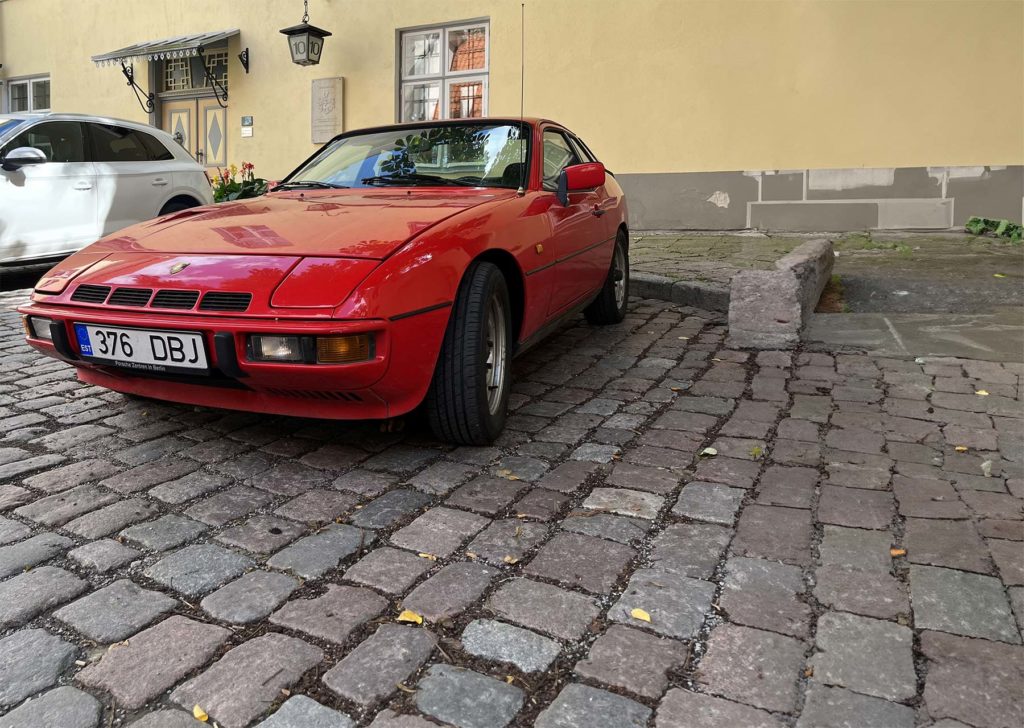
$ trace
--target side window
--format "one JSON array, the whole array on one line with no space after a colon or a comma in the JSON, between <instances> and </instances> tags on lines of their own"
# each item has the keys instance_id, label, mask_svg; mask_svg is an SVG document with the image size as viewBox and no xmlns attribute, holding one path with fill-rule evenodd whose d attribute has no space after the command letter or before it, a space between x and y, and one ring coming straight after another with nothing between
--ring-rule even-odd
<instances>
[{"instance_id":1,"label":"side window","mask_svg":"<svg viewBox=\"0 0 1024 728\"><path fill-rule=\"evenodd\" d=\"M112 125L100 124L89 124L93 157L94 162L139 162L148 161L152 158L143 141L144 135L132 129Z\"/></svg>"},{"instance_id":2,"label":"side window","mask_svg":"<svg viewBox=\"0 0 1024 728\"><path fill-rule=\"evenodd\" d=\"M0 156L4 156L13 149L20 147L31 147L41 150L51 162L73 163L86 161L82 128L80 122L62 121L38 123L12 139L0 152Z\"/></svg>"},{"instance_id":3,"label":"side window","mask_svg":"<svg viewBox=\"0 0 1024 728\"><path fill-rule=\"evenodd\" d=\"M173 154L156 138L148 134L142 133L137 133L142 142L148 153L150 161L169 161L175 158Z\"/></svg>"},{"instance_id":4,"label":"side window","mask_svg":"<svg viewBox=\"0 0 1024 728\"><path fill-rule=\"evenodd\" d=\"M579 138L570 135L569 139L579 158L585 162L594 162L598 161L591 151L589 149Z\"/></svg>"},{"instance_id":5,"label":"side window","mask_svg":"<svg viewBox=\"0 0 1024 728\"><path fill-rule=\"evenodd\" d=\"M557 180L561 172L565 167L579 163L577 156L567 140L560 132L546 131L543 137L543 164L542 181L544 189L554 190L557 185Z\"/></svg>"}]
</instances>

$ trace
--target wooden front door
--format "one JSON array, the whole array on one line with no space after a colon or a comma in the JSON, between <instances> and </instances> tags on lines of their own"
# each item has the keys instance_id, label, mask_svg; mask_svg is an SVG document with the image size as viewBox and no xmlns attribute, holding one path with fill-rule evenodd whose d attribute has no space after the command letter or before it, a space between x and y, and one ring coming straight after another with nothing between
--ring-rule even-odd
<instances>
[{"instance_id":1,"label":"wooden front door","mask_svg":"<svg viewBox=\"0 0 1024 728\"><path fill-rule=\"evenodd\" d=\"M220 106L215 98L190 98L163 102L162 118L162 128L178 141L195 159L206 167L224 167L228 165L227 145L226 109Z\"/></svg>"}]
</instances>

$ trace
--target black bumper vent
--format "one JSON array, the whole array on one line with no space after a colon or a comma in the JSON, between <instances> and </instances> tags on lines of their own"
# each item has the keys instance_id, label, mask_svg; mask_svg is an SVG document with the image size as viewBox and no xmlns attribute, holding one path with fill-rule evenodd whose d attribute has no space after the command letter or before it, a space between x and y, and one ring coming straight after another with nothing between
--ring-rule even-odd
<instances>
[{"instance_id":1,"label":"black bumper vent","mask_svg":"<svg viewBox=\"0 0 1024 728\"><path fill-rule=\"evenodd\" d=\"M104 286L85 284L79 286L71 296L72 301L96 304L103 304L112 289L108 286Z\"/></svg>"},{"instance_id":2,"label":"black bumper vent","mask_svg":"<svg viewBox=\"0 0 1024 728\"><path fill-rule=\"evenodd\" d=\"M248 307L252 299L252 293L232 293L208 292L203 297L199 306L199 310L204 311L213 311L244 312Z\"/></svg>"},{"instance_id":3,"label":"black bumper vent","mask_svg":"<svg viewBox=\"0 0 1024 728\"><path fill-rule=\"evenodd\" d=\"M150 305L154 308L181 309L192 309L195 305L199 297L199 291L190 291L165 289L158 291Z\"/></svg>"},{"instance_id":4,"label":"black bumper vent","mask_svg":"<svg viewBox=\"0 0 1024 728\"><path fill-rule=\"evenodd\" d=\"M115 305L135 307L142 307L146 306L153 294L153 290L146 288L122 288L115 289L113 293L107 301L108 305Z\"/></svg>"}]
</instances>

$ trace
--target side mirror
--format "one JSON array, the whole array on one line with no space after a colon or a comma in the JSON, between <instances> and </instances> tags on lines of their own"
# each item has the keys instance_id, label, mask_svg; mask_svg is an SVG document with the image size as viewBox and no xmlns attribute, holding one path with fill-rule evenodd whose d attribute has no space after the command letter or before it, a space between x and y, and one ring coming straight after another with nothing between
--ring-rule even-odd
<instances>
[{"instance_id":1,"label":"side mirror","mask_svg":"<svg viewBox=\"0 0 1024 728\"><path fill-rule=\"evenodd\" d=\"M599 162L592 162L566 167L561 173L558 180L557 196L563 205L568 205L568 192L590 190L604 185L606 177L606 171L604 165Z\"/></svg>"},{"instance_id":2,"label":"side mirror","mask_svg":"<svg viewBox=\"0 0 1024 728\"><path fill-rule=\"evenodd\" d=\"M0 161L0 165L4 169L10 171L16 170L23 166L45 163L48 161L44 152L36 148L30 147L19 147L12 150L4 157Z\"/></svg>"}]
</instances>

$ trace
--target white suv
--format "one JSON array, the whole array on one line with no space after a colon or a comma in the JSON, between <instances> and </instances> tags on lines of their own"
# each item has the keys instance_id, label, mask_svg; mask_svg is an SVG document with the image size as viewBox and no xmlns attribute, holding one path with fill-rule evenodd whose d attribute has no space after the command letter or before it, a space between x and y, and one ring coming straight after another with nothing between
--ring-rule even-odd
<instances>
[{"instance_id":1,"label":"white suv","mask_svg":"<svg viewBox=\"0 0 1024 728\"><path fill-rule=\"evenodd\" d=\"M169 134L148 125L114 119L73 114L0 114L0 265L65 256L125 226L164 214L212 202L212 190L204 170Z\"/></svg>"}]
</instances>

